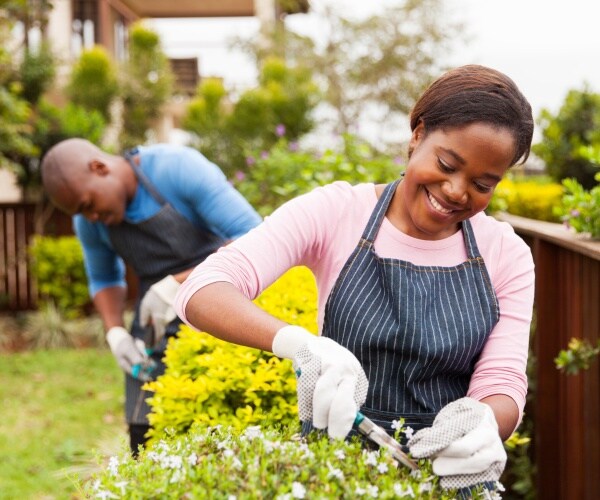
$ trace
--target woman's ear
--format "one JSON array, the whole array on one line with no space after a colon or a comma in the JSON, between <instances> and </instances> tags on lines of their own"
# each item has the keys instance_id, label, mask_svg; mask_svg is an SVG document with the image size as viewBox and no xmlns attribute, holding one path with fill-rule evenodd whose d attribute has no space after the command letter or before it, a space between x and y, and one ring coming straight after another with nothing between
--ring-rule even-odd
<instances>
[{"instance_id":1,"label":"woman's ear","mask_svg":"<svg viewBox=\"0 0 600 500\"><path fill-rule=\"evenodd\" d=\"M408 145L408 157L410 158L414 150L424 137L425 135L425 128L422 120L419 120L418 124L414 129L412 133L411 138Z\"/></svg>"}]
</instances>

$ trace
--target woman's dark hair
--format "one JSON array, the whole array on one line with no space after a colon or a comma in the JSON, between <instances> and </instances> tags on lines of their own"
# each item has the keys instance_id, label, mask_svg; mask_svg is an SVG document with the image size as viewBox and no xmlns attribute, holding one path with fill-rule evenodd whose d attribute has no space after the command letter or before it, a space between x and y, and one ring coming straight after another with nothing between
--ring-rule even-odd
<instances>
[{"instance_id":1,"label":"woman's dark hair","mask_svg":"<svg viewBox=\"0 0 600 500\"><path fill-rule=\"evenodd\" d=\"M411 130L415 129L421 121L426 134L438 129L463 126L476 122L484 122L497 127L510 130L515 138L516 150L511 165L525 162L530 152L534 123L530 104L511 79L499 71L479 65L466 65L449 71L431 84L416 103L410 115Z\"/></svg>"}]
</instances>

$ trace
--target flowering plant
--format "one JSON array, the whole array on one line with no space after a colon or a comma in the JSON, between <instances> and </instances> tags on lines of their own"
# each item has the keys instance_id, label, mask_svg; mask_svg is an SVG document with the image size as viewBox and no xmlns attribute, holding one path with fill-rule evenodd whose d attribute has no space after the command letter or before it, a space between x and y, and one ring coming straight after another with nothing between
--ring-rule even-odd
<instances>
[{"instance_id":1,"label":"flowering plant","mask_svg":"<svg viewBox=\"0 0 600 500\"><path fill-rule=\"evenodd\" d=\"M558 214L568 227L573 228L576 232L587 233L593 238L600 238L600 184L587 191L574 179L568 178L561 181L566 191L562 199L562 204L555 209L556 213ZM595 179L600 183L600 172L595 175Z\"/></svg>"},{"instance_id":2,"label":"flowering plant","mask_svg":"<svg viewBox=\"0 0 600 500\"><path fill-rule=\"evenodd\" d=\"M266 430L253 425L240 432L224 427L194 426L188 435L167 437L145 451L135 460L127 453L109 458L108 466L83 486L86 498L106 499L110 498L129 499L150 498L179 499L183 498L244 499L270 498L281 500L312 498L328 499L351 498L392 498L447 499L456 498L456 491L441 489L428 461L421 460L417 472L398 466L388 451L365 449L357 438L348 441L328 439L324 434L314 433L305 438L299 437L286 428ZM498 498L497 493L484 493L474 488L472 498Z\"/></svg>"}]
</instances>

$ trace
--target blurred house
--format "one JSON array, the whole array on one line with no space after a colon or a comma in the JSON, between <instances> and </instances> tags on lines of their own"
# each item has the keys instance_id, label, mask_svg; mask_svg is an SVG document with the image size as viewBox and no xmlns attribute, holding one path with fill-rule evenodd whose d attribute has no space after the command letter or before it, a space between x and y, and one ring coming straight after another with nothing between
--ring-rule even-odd
<instances>
[{"instance_id":1,"label":"blurred house","mask_svg":"<svg viewBox=\"0 0 600 500\"><path fill-rule=\"evenodd\" d=\"M82 50L101 44L117 62L125 59L127 52L127 41L128 25L140 19L189 18L210 18L257 17L261 26L267 28L288 14L308 12L309 0L177 0L173 1L155 0L52 0L52 8L42 32L39 27L23 28L22 36L28 40L28 44L34 44L43 39L50 42L54 54L58 56L59 64L57 68L57 89L66 82L73 62L80 56ZM165 110L161 123L157 124L154 136L158 142L166 141L184 113L186 102L194 93L200 80L198 59L193 57L169 59L175 78L175 97ZM21 197L19 188L15 186L11 172L0 172L0 202L10 202L19 201ZM60 102L61 96L56 94L53 100Z\"/></svg>"}]
</instances>

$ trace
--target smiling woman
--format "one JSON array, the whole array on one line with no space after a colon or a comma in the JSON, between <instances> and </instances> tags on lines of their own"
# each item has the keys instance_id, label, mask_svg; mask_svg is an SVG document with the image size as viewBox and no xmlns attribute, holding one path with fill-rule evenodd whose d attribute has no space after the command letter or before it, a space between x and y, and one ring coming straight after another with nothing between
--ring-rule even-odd
<instances>
[{"instance_id":1,"label":"smiling woman","mask_svg":"<svg viewBox=\"0 0 600 500\"><path fill-rule=\"evenodd\" d=\"M498 479L506 459L501 441L510 435L521 419L527 389L526 364L534 285L533 263L530 250L510 227L484 214L497 183L512 165L528 157L533 130L531 107L510 77L490 68L470 65L453 69L434 82L417 102L411 114L411 135L405 176L388 185L334 183L297 198L279 208L257 228L197 266L177 293L177 311L190 325L229 341L271 351L279 357L293 359L298 377L298 407L304 427L326 429L331 437L346 437L351 430L358 410L393 435L392 421L400 416L417 432L407 444L418 457L434 457L434 471L443 476L441 486L460 487ZM305 265L314 272L319 290L319 336L315 337L302 328L277 320L250 302L283 273L295 265ZM448 442L448 415L463 429ZM472 453L455 450L463 442Z\"/></svg>"}]
</instances>

